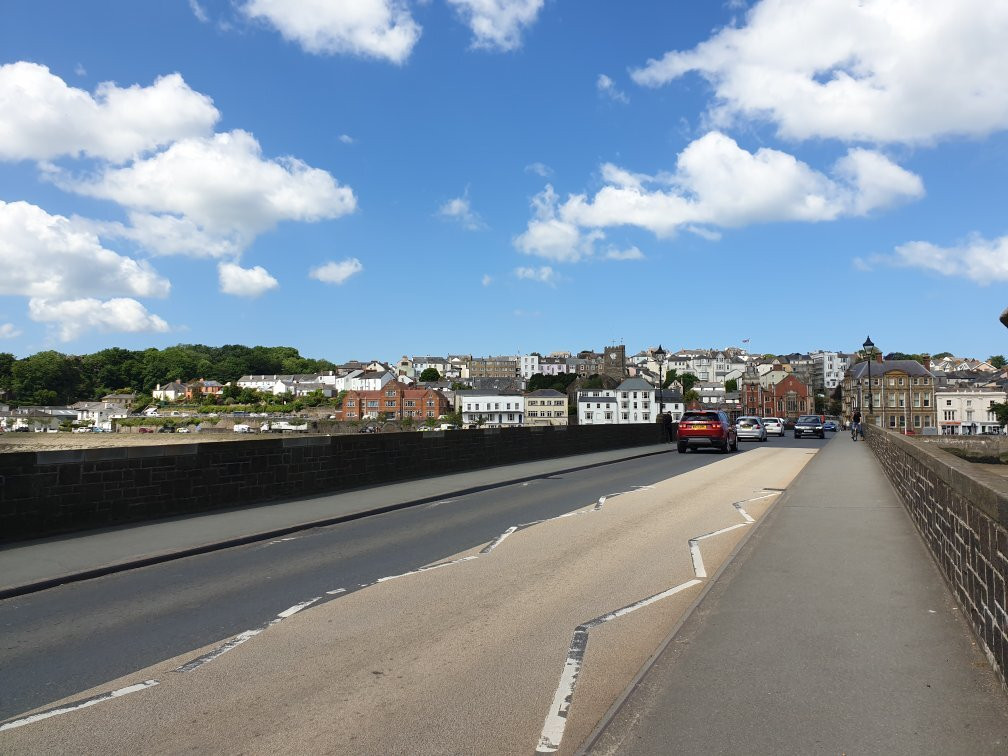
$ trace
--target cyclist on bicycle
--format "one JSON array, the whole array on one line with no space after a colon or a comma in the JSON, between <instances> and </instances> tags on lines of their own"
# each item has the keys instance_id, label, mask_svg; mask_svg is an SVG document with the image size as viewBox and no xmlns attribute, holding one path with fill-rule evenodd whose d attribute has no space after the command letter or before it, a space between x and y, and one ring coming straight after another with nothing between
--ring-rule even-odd
<instances>
[{"instance_id":1,"label":"cyclist on bicycle","mask_svg":"<svg viewBox=\"0 0 1008 756\"><path fill-rule=\"evenodd\" d=\"M861 415L859 411L855 410L852 416L851 423L851 432L852 440L856 441L860 431Z\"/></svg>"}]
</instances>

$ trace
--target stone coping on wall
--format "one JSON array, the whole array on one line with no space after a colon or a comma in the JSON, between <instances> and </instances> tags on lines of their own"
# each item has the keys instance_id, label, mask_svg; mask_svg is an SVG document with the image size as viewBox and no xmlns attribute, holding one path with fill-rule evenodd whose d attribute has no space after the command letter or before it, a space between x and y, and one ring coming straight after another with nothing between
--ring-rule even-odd
<instances>
[{"instance_id":1,"label":"stone coping on wall","mask_svg":"<svg viewBox=\"0 0 1008 756\"><path fill-rule=\"evenodd\" d=\"M1003 527L1008 528L1008 480L941 449L932 441L925 441L896 432L867 426L866 431L870 433L885 433L887 441L894 444L934 471L937 476L985 514Z\"/></svg>"}]
</instances>

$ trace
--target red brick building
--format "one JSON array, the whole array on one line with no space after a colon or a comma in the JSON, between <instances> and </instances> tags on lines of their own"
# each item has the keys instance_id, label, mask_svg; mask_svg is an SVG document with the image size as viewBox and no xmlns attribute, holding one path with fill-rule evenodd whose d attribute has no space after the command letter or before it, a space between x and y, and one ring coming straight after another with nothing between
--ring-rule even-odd
<instances>
[{"instance_id":1,"label":"red brick building","mask_svg":"<svg viewBox=\"0 0 1008 756\"><path fill-rule=\"evenodd\" d=\"M348 391L345 395L341 406L336 413L336 419L349 420L373 419L378 417L397 419L411 418L418 424L436 418L451 411L451 406L447 399L437 390L419 387L414 388L393 380L379 390L367 391Z\"/></svg>"},{"instance_id":2,"label":"red brick building","mask_svg":"<svg viewBox=\"0 0 1008 756\"><path fill-rule=\"evenodd\" d=\"M815 414L815 399L810 387L791 373L771 387L762 387L758 380L741 382L740 389L743 414L764 417L794 418L804 414Z\"/></svg>"}]
</instances>

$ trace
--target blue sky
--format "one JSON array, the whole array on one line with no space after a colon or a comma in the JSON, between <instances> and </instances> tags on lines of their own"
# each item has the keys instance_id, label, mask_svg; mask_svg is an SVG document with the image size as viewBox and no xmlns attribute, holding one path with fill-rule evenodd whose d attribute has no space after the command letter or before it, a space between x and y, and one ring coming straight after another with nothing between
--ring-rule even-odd
<instances>
[{"instance_id":1,"label":"blue sky","mask_svg":"<svg viewBox=\"0 0 1008 756\"><path fill-rule=\"evenodd\" d=\"M853 350L869 335L885 351L950 351L975 358L1008 351L1008 334L996 319L1008 302L1008 231L1006 227L1008 6L976 0L766 0L752 3L614 2L610 0L367 0L291 3L272 0L68 3L39 0L7 5L0 35L0 349L22 356L48 348L74 353L186 343L294 345L305 355L338 361L418 354L575 351L623 341L629 349L749 345L754 351Z\"/></svg>"}]
</instances>

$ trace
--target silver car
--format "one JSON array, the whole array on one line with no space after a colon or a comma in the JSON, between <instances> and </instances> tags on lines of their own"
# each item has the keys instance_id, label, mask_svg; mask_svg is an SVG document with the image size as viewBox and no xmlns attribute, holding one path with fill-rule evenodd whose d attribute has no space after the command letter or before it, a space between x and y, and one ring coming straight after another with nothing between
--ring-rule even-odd
<instances>
[{"instance_id":1,"label":"silver car","mask_svg":"<svg viewBox=\"0 0 1008 756\"><path fill-rule=\"evenodd\" d=\"M774 417L764 417L762 420L768 434L776 435L780 437L783 437L785 433L785 424L783 419Z\"/></svg>"},{"instance_id":2,"label":"silver car","mask_svg":"<svg viewBox=\"0 0 1008 756\"><path fill-rule=\"evenodd\" d=\"M767 441L767 431L760 417L752 416L741 416L736 422L737 440L752 440L764 442Z\"/></svg>"}]
</instances>

